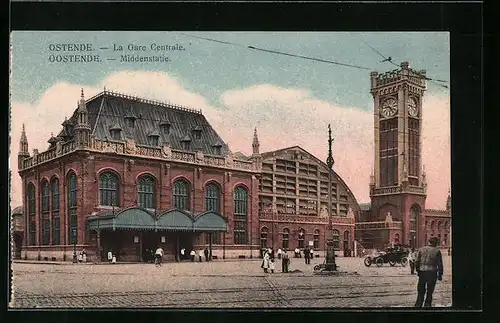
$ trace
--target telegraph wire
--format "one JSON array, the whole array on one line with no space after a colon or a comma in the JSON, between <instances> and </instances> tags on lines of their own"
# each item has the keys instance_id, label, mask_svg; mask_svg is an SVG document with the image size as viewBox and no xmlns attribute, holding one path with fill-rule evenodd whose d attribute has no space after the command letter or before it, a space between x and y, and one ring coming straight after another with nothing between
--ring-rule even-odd
<instances>
[{"instance_id":1,"label":"telegraph wire","mask_svg":"<svg viewBox=\"0 0 500 323\"><path fill-rule=\"evenodd\" d=\"M184 33L179 33L186 36L205 40L234 46L240 47L256 51L260 51L274 54L292 57L305 59L315 61L349 67L366 70L372 70L369 68L351 64L337 62L335 61L306 56L295 54L288 53L279 51L262 48L250 45L245 46L240 44L224 41L217 40L212 38L202 37Z\"/></svg>"}]
</instances>

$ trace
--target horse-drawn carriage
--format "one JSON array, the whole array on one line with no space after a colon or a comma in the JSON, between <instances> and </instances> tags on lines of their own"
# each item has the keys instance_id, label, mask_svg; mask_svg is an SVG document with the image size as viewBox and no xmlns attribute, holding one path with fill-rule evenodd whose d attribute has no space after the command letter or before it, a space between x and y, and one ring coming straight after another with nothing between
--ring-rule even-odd
<instances>
[{"instance_id":1,"label":"horse-drawn carriage","mask_svg":"<svg viewBox=\"0 0 500 323\"><path fill-rule=\"evenodd\" d=\"M395 248L388 248L384 251L373 252L373 253L365 257L364 262L365 266L369 267L371 264L375 263L377 267L381 267L383 264L388 263L392 266L394 266L398 263L405 267L408 263L408 259L409 249L402 247L397 247Z\"/></svg>"}]
</instances>

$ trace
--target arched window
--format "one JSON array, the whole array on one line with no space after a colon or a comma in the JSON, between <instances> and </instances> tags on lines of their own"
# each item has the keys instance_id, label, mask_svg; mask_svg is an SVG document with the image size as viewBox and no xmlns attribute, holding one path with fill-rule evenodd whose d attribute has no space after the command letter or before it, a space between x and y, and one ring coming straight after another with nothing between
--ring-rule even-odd
<instances>
[{"instance_id":1,"label":"arched window","mask_svg":"<svg viewBox=\"0 0 500 323\"><path fill-rule=\"evenodd\" d=\"M283 228L282 239L282 247L283 249L288 250L289 248L289 233L290 233L289 229L285 228L284 230Z\"/></svg>"},{"instance_id":2,"label":"arched window","mask_svg":"<svg viewBox=\"0 0 500 323\"><path fill-rule=\"evenodd\" d=\"M149 209L156 209L156 201L155 197L156 189L156 184L155 180L152 176L144 175L139 178L138 185L138 206L142 208Z\"/></svg>"},{"instance_id":3,"label":"arched window","mask_svg":"<svg viewBox=\"0 0 500 323\"><path fill-rule=\"evenodd\" d=\"M266 248L268 247L267 243L268 235L268 229L267 227L263 227L261 230L260 237L261 244L261 248Z\"/></svg>"},{"instance_id":4,"label":"arched window","mask_svg":"<svg viewBox=\"0 0 500 323\"><path fill-rule=\"evenodd\" d=\"M35 188L34 184L31 183L28 185L27 194L28 215L29 219L29 245L36 245L36 233L37 235L36 221L35 216L36 218L36 197Z\"/></svg>"},{"instance_id":5,"label":"arched window","mask_svg":"<svg viewBox=\"0 0 500 323\"><path fill-rule=\"evenodd\" d=\"M320 232L317 228L314 232L313 248L316 250L319 249L319 240Z\"/></svg>"},{"instance_id":6,"label":"arched window","mask_svg":"<svg viewBox=\"0 0 500 323\"><path fill-rule=\"evenodd\" d=\"M448 234L445 233L444 236L443 244L444 246L448 246Z\"/></svg>"},{"instance_id":7,"label":"arched window","mask_svg":"<svg viewBox=\"0 0 500 323\"><path fill-rule=\"evenodd\" d=\"M434 231L435 229L435 221L431 221L431 230Z\"/></svg>"},{"instance_id":8,"label":"arched window","mask_svg":"<svg viewBox=\"0 0 500 323\"><path fill-rule=\"evenodd\" d=\"M340 235L338 230L333 230L333 245L334 249L338 250L339 248L339 239Z\"/></svg>"},{"instance_id":9,"label":"arched window","mask_svg":"<svg viewBox=\"0 0 500 323\"><path fill-rule=\"evenodd\" d=\"M56 177L52 181L51 185L52 205L51 214L52 236L52 245L60 245L60 215L59 211L60 207L60 198L59 181Z\"/></svg>"},{"instance_id":10,"label":"arched window","mask_svg":"<svg viewBox=\"0 0 500 323\"><path fill-rule=\"evenodd\" d=\"M438 232L441 232L442 230L442 222L440 221L438 221Z\"/></svg>"},{"instance_id":11,"label":"arched window","mask_svg":"<svg viewBox=\"0 0 500 323\"><path fill-rule=\"evenodd\" d=\"M304 229L300 229L298 233L298 248L301 249L305 248L305 231Z\"/></svg>"},{"instance_id":12,"label":"arched window","mask_svg":"<svg viewBox=\"0 0 500 323\"><path fill-rule=\"evenodd\" d=\"M444 224L445 231L448 231L450 227L449 226L449 222L447 221L445 221Z\"/></svg>"},{"instance_id":13,"label":"arched window","mask_svg":"<svg viewBox=\"0 0 500 323\"><path fill-rule=\"evenodd\" d=\"M207 184L205 188L205 210L208 211L213 211L219 213L220 213L220 191L221 193L220 186L217 184L212 182L212 183Z\"/></svg>"},{"instance_id":14,"label":"arched window","mask_svg":"<svg viewBox=\"0 0 500 323\"><path fill-rule=\"evenodd\" d=\"M428 236L426 233L424 236L424 241L425 239L424 243L427 244L428 242Z\"/></svg>"},{"instance_id":15,"label":"arched window","mask_svg":"<svg viewBox=\"0 0 500 323\"><path fill-rule=\"evenodd\" d=\"M189 190L190 186L188 182L186 180L182 179L178 179L174 182L173 189L173 207L182 210L189 211L190 209L190 194Z\"/></svg>"},{"instance_id":16,"label":"arched window","mask_svg":"<svg viewBox=\"0 0 500 323\"><path fill-rule=\"evenodd\" d=\"M234 244L247 244L247 231L248 199L248 195L247 190L243 187L239 186L234 189Z\"/></svg>"},{"instance_id":17,"label":"arched window","mask_svg":"<svg viewBox=\"0 0 500 323\"><path fill-rule=\"evenodd\" d=\"M428 229L428 224L429 226L427 219L425 222L425 228Z\"/></svg>"},{"instance_id":18,"label":"arched window","mask_svg":"<svg viewBox=\"0 0 500 323\"><path fill-rule=\"evenodd\" d=\"M50 186L48 181L43 181L41 185L41 203L42 203L41 207L42 211L40 220L42 228L42 236L41 245L49 245L50 243L50 190Z\"/></svg>"},{"instance_id":19,"label":"arched window","mask_svg":"<svg viewBox=\"0 0 500 323\"><path fill-rule=\"evenodd\" d=\"M394 237L394 244L400 244L400 237L399 233L396 233Z\"/></svg>"},{"instance_id":20,"label":"arched window","mask_svg":"<svg viewBox=\"0 0 500 323\"><path fill-rule=\"evenodd\" d=\"M77 242L77 236L78 232L77 223L77 178L75 172L69 172L67 179L67 186L68 190L67 195L68 204L67 202L68 226L68 240L69 244L73 244Z\"/></svg>"},{"instance_id":21,"label":"arched window","mask_svg":"<svg viewBox=\"0 0 500 323\"><path fill-rule=\"evenodd\" d=\"M120 206L119 195L119 179L117 175L111 172L105 172L100 175L99 180L100 206Z\"/></svg>"},{"instance_id":22,"label":"arched window","mask_svg":"<svg viewBox=\"0 0 500 323\"><path fill-rule=\"evenodd\" d=\"M345 230L344 233L344 242L343 240L344 246L344 250L348 250L349 249L350 241L350 232L347 230Z\"/></svg>"}]
</instances>

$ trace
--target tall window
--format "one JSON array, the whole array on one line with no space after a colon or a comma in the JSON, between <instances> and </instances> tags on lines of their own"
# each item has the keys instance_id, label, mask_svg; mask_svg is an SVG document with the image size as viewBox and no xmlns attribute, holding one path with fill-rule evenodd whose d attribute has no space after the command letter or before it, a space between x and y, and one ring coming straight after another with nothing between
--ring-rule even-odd
<instances>
[{"instance_id":1,"label":"tall window","mask_svg":"<svg viewBox=\"0 0 500 323\"><path fill-rule=\"evenodd\" d=\"M261 230L260 237L261 244L261 248L267 248L268 246L267 242L268 238L268 229L267 227L263 227Z\"/></svg>"},{"instance_id":2,"label":"tall window","mask_svg":"<svg viewBox=\"0 0 500 323\"><path fill-rule=\"evenodd\" d=\"M41 245L50 245L50 221L49 217L50 205L50 187L48 181L44 181L41 185L42 190L41 191L41 201L42 205L41 206L42 212L40 220L42 227L42 236Z\"/></svg>"},{"instance_id":3,"label":"tall window","mask_svg":"<svg viewBox=\"0 0 500 323\"><path fill-rule=\"evenodd\" d=\"M414 176L414 177L418 176L419 165L418 160L419 162L419 120L417 119L410 118L408 123L409 127L409 149L408 172L409 176ZM415 185L419 185L416 177L410 184Z\"/></svg>"},{"instance_id":4,"label":"tall window","mask_svg":"<svg viewBox=\"0 0 500 323\"><path fill-rule=\"evenodd\" d=\"M397 117L389 120L382 120L380 124L380 178L381 186L392 186L397 184L398 180L397 176L398 166L398 155L397 128L398 126Z\"/></svg>"},{"instance_id":5,"label":"tall window","mask_svg":"<svg viewBox=\"0 0 500 323\"><path fill-rule=\"evenodd\" d=\"M417 231L419 212L419 211L417 207L412 207L410 211L411 215L410 220L410 226L409 231L410 235L409 239L411 239L411 246L413 247L417 247L416 243Z\"/></svg>"},{"instance_id":6,"label":"tall window","mask_svg":"<svg viewBox=\"0 0 500 323\"><path fill-rule=\"evenodd\" d=\"M289 233L290 233L289 229L285 228L284 230L283 228L282 239L282 248L288 250L289 248Z\"/></svg>"},{"instance_id":7,"label":"tall window","mask_svg":"<svg viewBox=\"0 0 500 323\"><path fill-rule=\"evenodd\" d=\"M219 213L220 213L220 187L218 184L214 183L209 183L205 188L205 210L208 211L213 211Z\"/></svg>"},{"instance_id":8,"label":"tall window","mask_svg":"<svg viewBox=\"0 0 500 323\"><path fill-rule=\"evenodd\" d=\"M119 179L117 175L111 172L105 172L100 175L99 182L100 204L102 206L120 206L119 199Z\"/></svg>"},{"instance_id":9,"label":"tall window","mask_svg":"<svg viewBox=\"0 0 500 323\"><path fill-rule=\"evenodd\" d=\"M68 226L68 239L69 244L75 244L77 240L77 233L78 235L77 228L77 178L75 173L71 172L68 176L68 182L67 186L68 190L67 195L68 204L67 202Z\"/></svg>"},{"instance_id":10,"label":"tall window","mask_svg":"<svg viewBox=\"0 0 500 323\"><path fill-rule=\"evenodd\" d=\"M305 248L305 233L304 229L300 229L298 235L298 248L302 249Z\"/></svg>"},{"instance_id":11,"label":"tall window","mask_svg":"<svg viewBox=\"0 0 500 323\"><path fill-rule=\"evenodd\" d=\"M440 221L438 221L438 232L441 232L442 230L442 222Z\"/></svg>"},{"instance_id":12,"label":"tall window","mask_svg":"<svg viewBox=\"0 0 500 323\"><path fill-rule=\"evenodd\" d=\"M350 239L350 232L347 230L345 230L344 233L344 250L345 250L349 249Z\"/></svg>"},{"instance_id":13,"label":"tall window","mask_svg":"<svg viewBox=\"0 0 500 323\"><path fill-rule=\"evenodd\" d=\"M173 207L182 210L190 211L190 197L189 186L190 186L188 182L182 179L179 179L174 182L173 191Z\"/></svg>"},{"instance_id":14,"label":"tall window","mask_svg":"<svg viewBox=\"0 0 500 323\"><path fill-rule=\"evenodd\" d=\"M320 233L318 229L317 228L314 232L313 248L315 249L319 249L319 237Z\"/></svg>"},{"instance_id":15,"label":"tall window","mask_svg":"<svg viewBox=\"0 0 500 323\"><path fill-rule=\"evenodd\" d=\"M148 175L143 175L145 176L141 176L138 182L138 206L147 209L156 209L155 193L155 179Z\"/></svg>"},{"instance_id":16,"label":"tall window","mask_svg":"<svg viewBox=\"0 0 500 323\"><path fill-rule=\"evenodd\" d=\"M51 185L52 205L51 213L52 212L51 216L52 234L52 245L60 245L60 215L59 217L60 202L59 181L57 178L53 178Z\"/></svg>"},{"instance_id":17,"label":"tall window","mask_svg":"<svg viewBox=\"0 0 500 323\"><path fill-rule=\"evenodd\" d=\"M213 232L212 235L212 244L219 245L221 244L221 233L219 232ZM204 233L205 240L205 244L210 244L210 234L208 233Z\"/></svg>"},{"instance_id":18,"label":"tall window","mask_svg":"<svg viewBox=\"0 0 500 323\"><path fill-rule=\"evenodd\" d=\"M247 244L247 227L248 205L248 194L246 189L240 186L237 186L234 191L234 244Z\"/></svg>"},{"instance_id":19,"label":"tall window","mask_svg":"<svg viewBox=\"0 0 500 323\"><path fill-rule=\"evenodd\" d=\"M36 245L36 218L35 220L36 214L36 201L35 188L34 184L30 183L28 186L28 192L27 197L29 225L29 245Z\"/></svg>"},{"instance_id":20,"label":"tall window","mask_svg":"<svg viewBox=\"0 0 500 323\"><path fill-rule=\"evenodd\" d=\"M340 235L338 230L333 230L333 245L334 249L340 249L340 245L339 240Z\"/></svg>"},{"instance_id":21,"label":"tall window","mask_svg":"<svg viewBox=\"0 0 500 323\"><path fill-rule=\"evenodd\" d=\"M434 231L435 229L435 221L431 221L431 230Z\"/></svg>"}]
</instances>

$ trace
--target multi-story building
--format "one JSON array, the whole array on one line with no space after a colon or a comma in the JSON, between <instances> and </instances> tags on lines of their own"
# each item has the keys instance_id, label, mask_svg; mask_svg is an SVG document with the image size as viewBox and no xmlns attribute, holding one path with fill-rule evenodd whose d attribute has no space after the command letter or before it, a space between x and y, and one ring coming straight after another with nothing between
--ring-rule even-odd
<instances>
[{"instance_id":1,"label":"multi-story building","mask_svg":"<svg viewBox=\"0 0 500 323\"><path fill-rule=\"evenodd\" d=\"M338 174L328 168L326 164L300 147L295 146L262 154L262 172L259 183L259 204L261 247L272 246L275 250L279 248L292 249L298 248L302 249L306 246L312 247L316 250L325 250L325 237L328 232L328 215L332 216L334 246L336 250L353 250L354 244L354 225L360 211L357 201L347 185ZM332 172L331 194L332 196L330 209L328 211L329 171ZM259 143L255 135L254 142L254 152Z\"/></svg>"},{"instance_id":2,"label":"multi-story building","mask_svg":"<svg viewBox=\"0 0 500 323\"><path fill-rule=\"evenodd\" d=\"M27 259L71 259L74 250L79 251L85 248L87 252L99 255L112 251L119 260L145 260L154 248L162 246L168 258L179 256L180 249L191 250L212 246L214 257L258 256L259 242L258 194L260 167L259 159L239 160L233 157L228 147L214 130L200 111L105 91L87 100L82 96L72 117L64 121L62 131L48 140L50 147L41 154L34 148L33 155L29 154L26 132L23 126L18 159L19 173L22 179L23 211L26 228L23 239L23 257Z\"/></svg>"},{"instance_id":3,"label":"multi-story building","mask_svg":"<svg viewBox=\"0 0 500 323\"><path fill-rule=\"evenodd\" d=\"M431 223L434 216L442 219L442 223L451 223L451 213L443 210L426 210L425 205L427 186L425 171L422 166L421 157L422 145L421 134L423 115L422 98L426 89L426 72L413 70L409 66L408 62L403 62L400 69L388 72L380 75L376 72L371 72L371 91L374 101L374 171L370 179L370 193L371 203L367 209L364 205L360 221L356 226L356 239L366 248L380 248L392 243L418 247L427 243L427 236L426 222Z\"/></svg>"}]
</instances>

